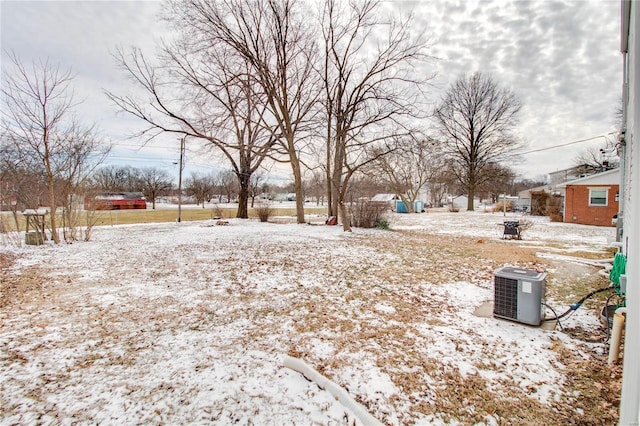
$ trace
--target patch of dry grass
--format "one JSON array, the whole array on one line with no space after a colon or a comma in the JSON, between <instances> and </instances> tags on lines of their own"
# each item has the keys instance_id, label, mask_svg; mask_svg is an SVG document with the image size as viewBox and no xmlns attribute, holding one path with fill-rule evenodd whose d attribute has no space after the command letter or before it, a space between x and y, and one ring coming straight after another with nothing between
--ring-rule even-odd
<instances>
[{"instance_id":1,"label":"patch of dry grass","mask_svg":"<svg viewBox=\"0 0 640 426\"><path fill-rule=\"evenodd\" d=\"M73 273L59 273L55 280L66 285L49 286L43 294L41 282L49 279L53 270L34 268L29 273L2 280L2 305L18 309L56 309L60 317L77 318L86 328L74 341L57 343L73 347L89 340L101 351L88 350L79 354L74 369L126 368L152 355L150 337L163 332L209 332L244 320L242 332L217 345L221 348L270 348L275 345L290 355L301 358L331 379L343 385L340 375L363 350L399 391L385 402L395 407L401 424L412 424L419 414L450 422L472 424L486 421L491 415L504 425L559 424L615 424L621 374L619 369L609 370L601 356L587 349L578 354L556 340L553 348L566 372L567 382L558 385L558 398L546 405L535 398L536 384L525 387L510 377L491 382L481 372L505 373L509 368L499 354L501 348L492 346L483 336L471 329L449 339L454 351L484 360L474 364L476 371L466 372L431 355L428 349L438 328L447 327L446 315L459 309L455 301L426 292L424 283L440 285L463 280L488 289L495 270L505 264L552 269L549 294L561 301L601 283L587 266L583 277L572 279L568 268L535 256L537 248L515 245L510 242L409 231L397 231L350 238L350 249L377 254L357 265L343 263L339 257L319 250L311 240L297 250L318 252L313 282L302 279L308 272L303 256L282 242L265 246L243 245L233 252L216 253L208 246L190 247L207 255L191 259L190 269L182 269L169 254L156 254L148 285L168 288L167 293L138 299L138 306L94 306L80 295L105 287L122 286L117 282L103 282L83 287L76 285ZM172 276L186 274L199 292L196 304L185 304L172 295ZM45 383L29 395L36 401L46 401L43 391L56 382L65 382L65 377L42 377ZM283 285L263 289L260 277L281 272ZM29 353L8 352L6 362L27 363ZM315 345L319 340L332 348L332 357L318 355ZM359 400L382 418L377 401ZM152 391L159 397L172 390L160 387ZM34 330L48 326L33 319ZM206 271L216 270L218 275L208 276ZM379 316L380 306L389 310ZM195 368L207 369L205 361ZM7 267L12 259L0 260Z\"/></svg>"},{"instance_id":2,"label":"patch of dry grass","mask_svg":"<svg viewBox=\"0 0 640 426\"><path fill-rule=\"evenodd\" d=\"M110 226L141 223L158 223L175 222L178 217L177 208L171 209L165 209L159 208L154 210L150 207L145 210L124 210L98 211L92 212L92 220L95 226ZM216 218L235 218L238 208L211 206L204 208L195 208L191 206L187 208L183 207L181 214L181 220L186 222L208 220ZM8 234L15 230L16 225L11 216L5 212L0 212L0 234ZM270 208L270 216L295 217L295 208L285 207L279 207L274 203ZM307 206L304 214L313 215L326 213L326 206ZM258 208L248 208L249 218L254 219L259 219ZM24 230L25 226L24 215L18 214L20 229ZM86 216L82 215L81 220L86 220ZM85 226L85 222L81 222L79 226ZM288 220L282 223L292 223ZM295 218L291 219L295 223Z\"/></svg>"}]
</instances>

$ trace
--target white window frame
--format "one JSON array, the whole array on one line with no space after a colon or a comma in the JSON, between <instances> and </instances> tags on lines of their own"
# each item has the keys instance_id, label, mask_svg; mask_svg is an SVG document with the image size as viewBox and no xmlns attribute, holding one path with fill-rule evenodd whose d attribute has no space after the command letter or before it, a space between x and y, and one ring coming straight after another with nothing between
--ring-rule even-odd
<instances>
[{"instance_id":1,"label":"white window frame","mask_svg":"<svg viewBox=\"0 0 640 426\"><path fill-rule=\"evenodd\" d=\"M609 187L590 187L589 190L589 195L588 204L589 206L598 207L607 207L608 205L608 199ZM604 204L593 203L592 200L594 198L592 194L596 191L604 191L605 195L604 196ZM599 198L603 198L601 197L596 197Z\"/></svg>"}]
</instances>

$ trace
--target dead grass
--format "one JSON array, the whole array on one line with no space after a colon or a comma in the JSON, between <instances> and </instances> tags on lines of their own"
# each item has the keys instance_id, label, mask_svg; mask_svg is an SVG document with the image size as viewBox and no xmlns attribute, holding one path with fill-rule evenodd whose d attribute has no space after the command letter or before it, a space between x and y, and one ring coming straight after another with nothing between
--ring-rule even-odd
<instances>
[{"instance_id":1,"label":"dead grass","mask_svg":"<svg viewBox=\"0 0 640 426\"><path fill-rule=\"evenodd\" d=\"M149 208L145 210L128 210L96 211L91 219L94 226L110 226L140 223L158 223L175 222L178 217L177 209L154 209ZM189 206L191 207L181 209L181 221L199 221L217 218L234 218L237 212L237 208L224 208L219 206L203 208ZM295 216L295 208L282 208L275 204L270 206L270 216L286 216L291 217ZM2 225L0 233L4 234L15 230L15 224L11 216L5 213L0 216ZM305 214L313 215L326 213L326 206L310 206L305 208ZM258 220L259 216L256 208L249 208L249 218ZM20 227L24 230L25 225L23 216L19 214L20 222ZM84 222L78 226L85 226ZM82 219L86 220L84 214Z\"/></svg>"},{"instance_id":2,"label":"dead grass","mask_svg":"<svg viewBox=\"0 0 640 426\"><path fill-rule=\"evenodd\" d=\"M510 242L431 234L413 231L396 231L381 238L360 238L353 248L389 254L386 264L335 265L335 260L326 259L326 268L332 267L339 272L313 285L298 282L297 287L283 292L264 292L256 288L250 277L286 267L293 281L303 275L305 268L284 245L269 247L270 255L265 257L260 247L250 247L222 258L203 258L203 268L224 269L235 288L204 296L204 305L180 306L170 295L145 301L143 311L133 306L116 309L94 309L84 339L96 341L106 349L101 353L89 352L76 363L76 368L89 369L112 365L127 367L149 354L148 343L136 334L128 334L120 325L125 321L139 325L146 334L169 328L203 331L226 326L238 318L250 318L252 323L261 325L225 344L259 347L277 338L288 355L303 358L322 373L339 383L339 372L352 362L350 355L366 347L376 354L374 361L406 398L392 394L390 402L407 408L399 416L402 424L412 424L417 413L452 422L467 424L482 423L489 414L505 425L592 424L612 424L616 422L621 379L620 368L609 369L603 357L587 350L580 356L557 340L554 347L569 379L558 390L559 399L546 405L531 396L537 391L534 385L523 388L514 380L505 379L491 384L478 373L463 373L424 352L433 341L418 329L447 326L442 314L456 309L455 302L425 294L414 283L445 283L467 281L482 287L491 287L494 270L506 264L550 269L548 295L563 301L603 283L592 267L580 266L582 272L536 257L537 248L517 245ZM36 267L21 275L4 274L13 261L9 256L0 254L0 267L2 274L0 307L34 306L46 309L56 306L62 316L80 315L76 310L79 303L56 303L65 293L73 294L76 290L73 275L57 277L68 285L42 289L49 271ZM474 366L479 370L504 371L507 367L499 361L498 349L485 343L481 350L483 362ZM329 340L337 355L328 358L319 357L314 350L314 339ZM155 269L151 278L162 283L177 269L168 259L163 268ZM371 313L379 305L392 306L383 324L370 322ZM3 362L25 363L28 355L12 351L4 356ZM463 337L451 337L456 352L470 351ZM125 352L110 350L110 342L126 342ZM207 306L213 305L229 307L222 316ZM35 400L46 400L39 387L30 396ZM293 334L283 334L284 327L293 317ZM484 343L483 336L468 330L468 337ZM375 409L375 401L361 401L364 405ZM64 381L59 377L45 378L49 382ZM102 282L100 286L116 286L120 284ZM390 283L385 287L378 286L380 282ZM169 390L157 389L159 395ZM34 327L46 327L34 322Z\"/></svg>"},{"instance_id":3,"label":"dead grass","mask_svg":"<svg viewBox=\"0 0 640 426\"><path fill-rule=\"evenodd\" d=\"M563 415L569 417L573 413L580 411L584 413L580 419L580 424L589 425L602 425L617 424L620 399L622 375L622 365L608 366L606 355L593 355L587 359L570 350L560 341L556 339L554 349L560 355L559 359L565 365L568 381L567 386L574 393L563 393L562 400L555 406Z\"/></svg>"}]
</instances>

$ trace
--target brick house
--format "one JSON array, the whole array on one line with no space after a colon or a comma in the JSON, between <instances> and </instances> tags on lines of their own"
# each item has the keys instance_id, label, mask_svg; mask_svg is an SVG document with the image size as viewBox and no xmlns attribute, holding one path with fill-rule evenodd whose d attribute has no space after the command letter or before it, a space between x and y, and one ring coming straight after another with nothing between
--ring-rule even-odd
<instances>
[{"instance_id":1,"label":"brick house","mask_svg":"<svg viewBox=\"0 0 640 426\"><path fill-rule=\"evenodd\" d=\"M581 178L558 185L565 188L564 213L564 222L602 226L615 226L612 220L619 211L619 201L620 169L618 168Z\"/></svg>"}]
</instances>

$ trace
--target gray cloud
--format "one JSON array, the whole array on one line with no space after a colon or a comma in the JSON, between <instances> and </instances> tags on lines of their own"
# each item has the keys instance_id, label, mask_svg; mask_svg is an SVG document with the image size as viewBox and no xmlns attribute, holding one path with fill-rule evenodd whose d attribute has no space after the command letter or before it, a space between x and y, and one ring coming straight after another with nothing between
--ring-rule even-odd
<instances>
[{"instance_id":1,"label":"gray cloud","mask_svg":"<svg viewBox=\"0 0 640 426\"><path fill-rule=\"evenodd\" d=\"M422 71L429 76L435 67L439 73L433 81L432 102L437 101L449 84L462 75L477 71L489 74L502 85L513 90L524 103L518 132L531 149L544 148L613 131L614 121L613 114L620 101L621 83L621 56L619 52L619 1L490 0L466 1L433 0L424 2L393 1L385 3L385 7L405 11L414 6L417 29L426 31L434 43L427 53L440 59ZM25 61L47 57L75 70L78 96L88 99L84 107L87 118L98 122L111 138L120 139L137 124L116 114L102 93L103 88L129 90L128 82L116 68L110 53L118 45L137 45L151 55L157 41L167 30L157 16L162 6L156 2L132 1L21 2L1 1L2 49L16 51ZM581 146L529 154L517 168L522 174L531 176L567 167Z\"/></svg>"},{"instance_id":2,"label":"gray cloud","mask_svg":"<svg viewBox=\"0 0 640 426\"><path fill-rule=\"evenodd\" d=\"M548 147L603 134L613 130L614 122L613 115L620 98L621 72L621 57L619 53L619 3L610 1L545 1L470 1L421 4L429 18L423 16L423 20L437 36L438 43L434 49L442 60L438 65L439 73L436 86L444 89L458 76L476 71L488 73L501 84L513 90L524 103L519 134L528 144L527 150ZM566 150L559 149L528 156L516 168L523 174L539 173L541 168L547 172L571 166L571 161L581 146ZM605 141L601 138L594 143L601 144Z\"/></svg>"}]
</instances>

